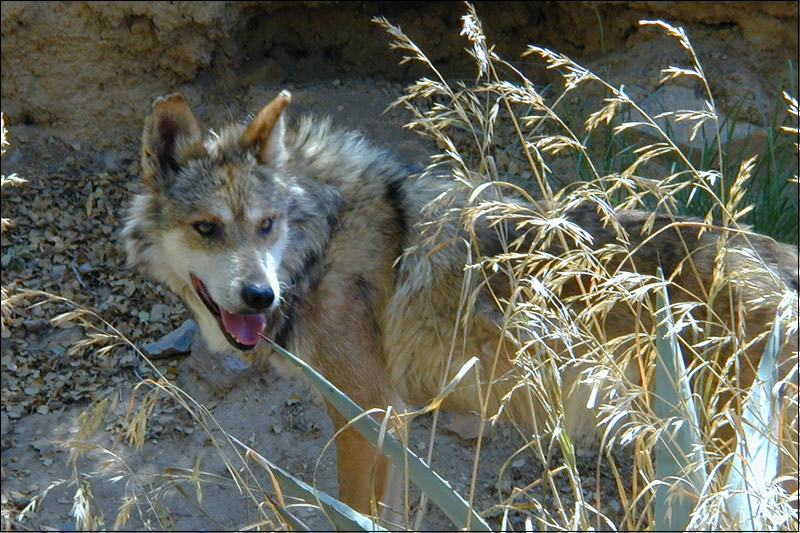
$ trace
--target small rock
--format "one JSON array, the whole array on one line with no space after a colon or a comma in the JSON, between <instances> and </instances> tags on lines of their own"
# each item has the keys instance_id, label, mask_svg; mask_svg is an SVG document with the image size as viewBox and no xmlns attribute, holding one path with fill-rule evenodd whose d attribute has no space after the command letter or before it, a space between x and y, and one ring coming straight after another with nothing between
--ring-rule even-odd
<instances>
[{"instance_id":1,"label":"small rock","mask_svg":"<svg viewBox=\"0 0 800 533\"><path fill-rule=\"evenodd\" d=\"M5 411L0 413L0 434L5 435L10 431L11 427L11 423L9 417Z\"/></svg>"},{"instance_id":2,"label":"small rock","mask_svg":"<svg viewBox=\"0 0 800 533\"><path fill-rule=\"evenodd\" d=\"M193 320L187 319L179 328L152 343L145 344L141 347L152 359L160 359L170 357L176 355L189 353L197 330L197 326Z\"/></svg>"},{"instance_id":3,"label":"small rock","mask_svg":"<svg viewBox=\"0 0 800 533\"><path fill-rule=\"evenodd\" d=\"M164 317L169 312L171 308L166 305L158 303L154 305L150 311L150 320L155 322L161 321Z\"/></svg>"},{"instance_id":4,"label":"small rock","mask_svg":"<svg viewBox=\"0 0 800 533\"><path fill-rule=\"evenodd\" d=\"M29 331L37 331L45 329L48 325L48 323L45 319L39 318L35 318L33 319L27 319L23 320L23 326Z\"/></svg>"},{"instance_id":5,"label":"small rock","mask_svg":"<svg viewBox=\"0 0 800 533\"><path fill-rule=\"evenodd\" d=\"M297 404L299 404L301 400L294 392L286 402L287 405L290 406Z\"/></svg>"},{"instance_id":6,"label":"small rock","mask_svg":"<svg viewBox=\"0 0 800 533\"><path fill-rule=\"evenodd\" d=\"M109 151L102 153L102 157L104 168L109 171L115 171L119 169L121 165L121 161L119 155L114 152Z\"/></svg>"},{"instance_id":7,"label":"small rock","mask_svg":"<svg viewBox=\"0 0 800 533\"><path fill-rule=\"evenodd\" d=\"M472 440L478 437L480 430L480 418L473 415L464 415L454 414L444 422L444 427L457 435L464 440Z\"/></svg>"},{"instance_id":8,"label":"small rock","mask_svg":"<svg viewBox=\"0 0 800 533\"><path fill-rule=\"evenodd\" d=\"M65 274L67 269L66 265L54 265L51 270L51 274L54 279L58 279L62 278Z\"/></svg>"}]
</instances>

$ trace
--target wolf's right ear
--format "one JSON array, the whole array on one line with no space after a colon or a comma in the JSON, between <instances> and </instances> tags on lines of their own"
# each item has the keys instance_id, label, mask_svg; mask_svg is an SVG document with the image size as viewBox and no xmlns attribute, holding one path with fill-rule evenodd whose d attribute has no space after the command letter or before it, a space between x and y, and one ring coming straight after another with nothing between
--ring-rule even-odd
<instances>
[{"instance_id":1,"label":"wolf's right ear","mask_svg":"<svg viewBox=\"0 0 800 533\"><path fill-rule=\"evenodd\" d=\"M166 97L159 98L153 103L153 108L144 125L142 147L142 160L143 180L146 186L153 188L161 187L178 172L182 165L192 158L200 157L205 154L200 127L184 98L181 94L176 93Z\"/></svg>"}]
</instances>

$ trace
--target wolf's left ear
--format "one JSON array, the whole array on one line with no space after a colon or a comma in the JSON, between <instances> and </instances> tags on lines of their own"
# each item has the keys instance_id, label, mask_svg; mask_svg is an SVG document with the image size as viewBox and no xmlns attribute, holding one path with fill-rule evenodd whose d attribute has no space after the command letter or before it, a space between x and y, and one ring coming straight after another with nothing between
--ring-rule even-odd
<instances>
[{"instance_id":1,"label":"wolf's left ear","mask_svg":"<svg viewBox=\"0 0 800 533\"><path fill-rule=\"evenodd\" d=\"M282 112L292 99L289 91L284 90L261 110L245 130L243 140L245 144L256 148L256 156L259 162L263 163L280 161L285 155L284 134L284 122L282 118Z\"/></svg>"},{"instance_id":2,"label":"wolf's left ear","mask_svg":"<svg viewBox=\"0 0 800 533\"><path fill-rule=\"evenodd\" d=\"M146 119L143 131L142 158L143 182L149 187L163 187L180 169L189 160L203 156L205 152L200 127L184 98L181 94L176 93L167 97L159 98L155 101L150 115Z\"/></svg>"}]
</instances>

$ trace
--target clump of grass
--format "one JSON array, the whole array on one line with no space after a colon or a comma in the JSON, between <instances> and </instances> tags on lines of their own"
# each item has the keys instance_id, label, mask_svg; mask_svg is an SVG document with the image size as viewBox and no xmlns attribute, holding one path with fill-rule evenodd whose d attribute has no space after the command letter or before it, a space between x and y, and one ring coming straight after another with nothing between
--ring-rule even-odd
<instances>
[{"instance_id":1,"label":"clump of grass","mask_svg":"<svg viewBox=\"0 0 800 533\"><path fill-rule=\"evenodd\" d=\"M706 485L697 487L697 477L682 479L695 491L691 527L710 529L738 524L726 506L716 504L728 494L724 474L730 467L730 452L718 435L723 426L742 428L743 399L749 394L738 382L738 356L745 348L744 325L737 315L724 325L698 320L697 316L713 317L713 298L729 298L731 274L726 270L725 243L728 235L747 234L746 223L760 220L773 206L780 205L784 218L772 228L775 237L795 242L798 223L796 182L789 179L794 167L774 162L796 160L796 153L785 151L791 141L772 136L767 156L731 160L721 142L722 121L702 67L685 31L662 21L641 21L677 39L688 56L688 66L664 68L662 83L678 78L694 79L706 97L703 109L669 111L652 118L620 87L615 87L563 54L530 45L523 56L537 57L562 75L565 90L553 98L547 98L523 72L493 52L474 9L468 5L461 34L467 37L476 68L475 83L449 83L404 32L384 19L375 19L393 38L392 46L428 68L432 75L417 81L398 102L414 116L408 127L435 141L442 153L434 157L426 172L452 175L454 195L467 196L472 204L462 213L447 211L442 223L457 221L468 229L478 217L488 217L503 236L504 223L525 231L533 245L521 250L521 242L506 242L506 253L496 257L465 258L469 270L488 268L508 274L512 298L497 303L507 319L501 328L520 343L516 362L522 378L518 386L548 408L547 419L527 421L535 432L523 432L529 449L546 465L544 477L501 497L496 509L506 519L511 515L544 529L584 529L595 527L635 530L653 526L655 488L666 481L658 479L650 451L660 437L668 434L670 422L654 414L649 397L656 351L646 327L634 335L615 336L605 328L605 318L614 305L629 306L641 323L653 323L660 310L653 297L665 281L636 272L607 271L606 266L614 255L632 253L617 213L635 207L653 212L643 231L652 232L656 213L666 214L677 225L686 224L677 216L700 207L698 231L723 230L713 282L707 297L668 306L677 323L670 330L683 333L683 351L702 363L687 369L699 412L698 433L706 464L685 467L705 472ZM575 374L594 391L587 402L594 403L604 432L602 461L613 475L622 512L614 514L603 508L599 489L590 498L565 421L567 408L561 398L562 377ZM595 251L590 234L564 215L578 204L591 204L619 236L619 245ZM585 116L583 133L570 129L565 104L587 84L599 85L608 93L601 108ZM666 116L692 124L692 137L707 129L715 132L700 162L679 145L657 120ZM794 496L774 484L776 498L765 521L776 527L795 528L786 507ZM779 319L790 327L789 336L797 333L796 294L770 296L779 304ZM598 161L586 140L601 128L610 133L614 150L599 151L607 159ZM584 180L559 184L553 169L567 154ZM621 444L633 446L633 474L626 480L612 450ZM586 285L581 295L561 299L561 288L578 278ZM786 382L786 412L796 411L796 386ZM765 158L771 181L753 177ZM781 421L783 432L797 431L791 415ZM561 243L565 253L552 254L550 243ZM775 120L770 135L776 135L782 121ZM796 101L788 97L792 111L796 115ZM637 137L646 141L629 145L629 139ZM642 382L630 379L633 368ZM657 175L653 169L672 169ZM683 268L693 268L691 257ZM497 415L483 411L484 419Z\"/></svg>"}]
</instances>

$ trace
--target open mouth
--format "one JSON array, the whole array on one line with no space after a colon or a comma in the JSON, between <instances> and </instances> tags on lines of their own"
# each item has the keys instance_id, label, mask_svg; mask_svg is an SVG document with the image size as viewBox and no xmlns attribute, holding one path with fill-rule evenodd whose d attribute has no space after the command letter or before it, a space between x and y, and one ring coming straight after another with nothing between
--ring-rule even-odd
<instances>
[{"instance_id":1,"label":"open mouth","mask_svg":"<svg viewBox=\"0 0 800 533\"><path fill-rule=\"evenodd\" d=\"M218 322L219 326L229 343L236 348L242 350L249 350L255 347L260 340L260 336L266 325L266 317L262 314L236 314L228 311L215 303L209 294L204 284L194 274L190 274L194 287L200 298Z\"/></svg>"}]
</instances>

